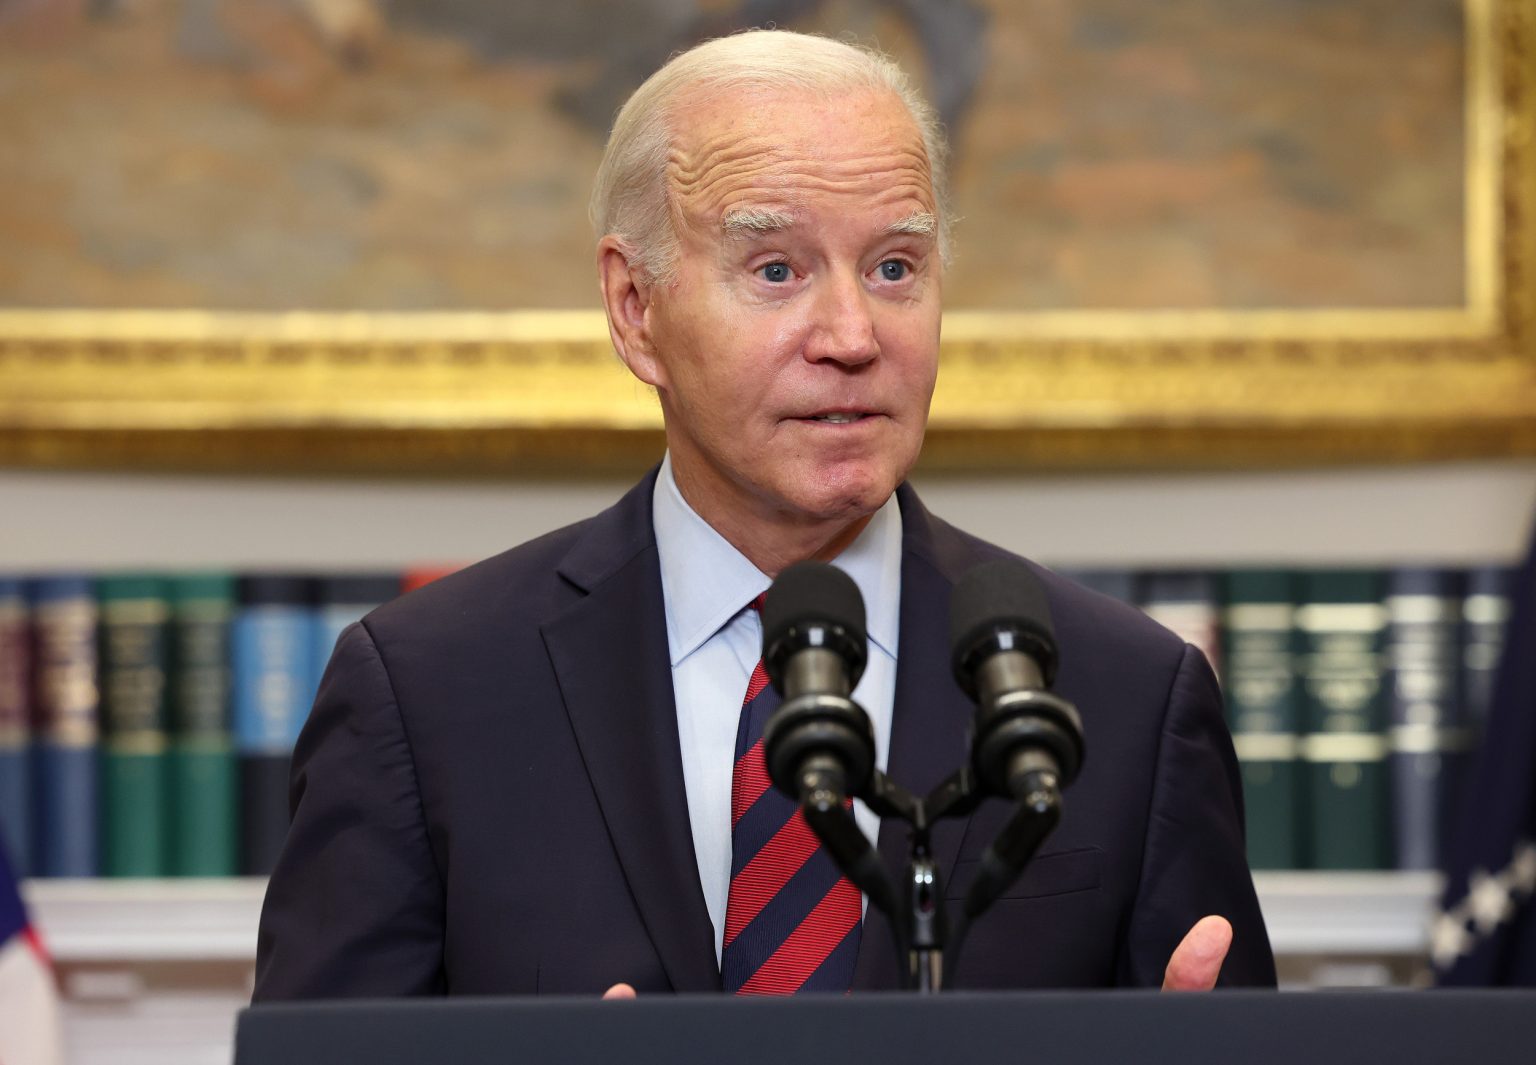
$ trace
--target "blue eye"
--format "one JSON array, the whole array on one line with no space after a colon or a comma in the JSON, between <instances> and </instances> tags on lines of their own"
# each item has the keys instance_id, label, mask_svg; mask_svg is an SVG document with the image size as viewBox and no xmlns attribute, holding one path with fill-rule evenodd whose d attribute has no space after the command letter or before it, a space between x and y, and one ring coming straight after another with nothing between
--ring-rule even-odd
<instances>
[{"instance_id":1,"label":"blue eye","mask_svg":"<svg viewBox=\"0 0 1536 1065\"><path fill-rule=\"evenodd\" d=\"M759 272L764 279L775 284L779 284L788 281L791 275L788 265L782 262L768 263L759 268Z\"/></svg>"},{"instance_id":2,"label":"blue eye","mask_svg":"<svg viewBox=\"0 0 1536 1065\"><path fill-rule=\"evenodd\" d=\"M889 281L900 281L908 274L909 268L905 262L898 260L886 260L880 264L880 271L883 279Z\"/></svg>"}]
</instances>

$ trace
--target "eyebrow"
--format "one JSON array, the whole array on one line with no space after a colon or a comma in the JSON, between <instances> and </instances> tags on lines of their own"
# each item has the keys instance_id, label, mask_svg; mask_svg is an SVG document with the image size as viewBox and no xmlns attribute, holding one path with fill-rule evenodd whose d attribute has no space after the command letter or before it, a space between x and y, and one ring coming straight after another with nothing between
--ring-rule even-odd
<instances>
[{"instance_id":1,"label":"eyebrow","mask_svg":"<svg viewBox=\"0 0 1536 1065\"><path fill-rule=\"evenodd\" d=\"M727 211L722 218L722 226L728 236L740 236L757 235L781 231L791 228L794 222L793 216L789 212L771 208L741 208Z\"/></svg>"},{"instance_id":2,"label":"eyebrow","mask_svg":"<svg viewBox=\"0 0 1536 1065\"><path fill-rule=\"evenodd\" d=\"M934 236L938 228L936 216L930 212L916 212L887 226L885 232L889 235L905 234L909 235Z\"/></svg>"},{"instance_id":3,"label":"eyebrow","mask_svg":"<svg viewBox=\"0 0 1536 1065\"><path fill-rule=\"evenodd\" d=\"M728 236L745 236L771 233L791 229L795 221L792 214L786 211L769 208L742 208L727 211L722 219L722 227ZM934 236L938 230L937 217L932 212L918 211L891 224L883 231L888 235L905 235Z\"/></svg>"}]
</instances>

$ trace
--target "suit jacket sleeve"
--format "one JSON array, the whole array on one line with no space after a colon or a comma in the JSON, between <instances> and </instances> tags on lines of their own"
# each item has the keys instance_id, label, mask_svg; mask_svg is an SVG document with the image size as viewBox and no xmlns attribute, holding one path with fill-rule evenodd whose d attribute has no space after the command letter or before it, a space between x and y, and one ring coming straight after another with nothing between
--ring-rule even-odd
<instances>
[{"instance_id":1,"label":"suit jacket sleeve","mask_svg":"<svg viewBox=\"0 0 1536 1065\"><path fill-rule=\"evenodd\" d=\"M363 622L344 631L325 673L313 711L296 744L290 786L291 829L268 886L260 922L254 1001L357 996L386 997L443 992L443 892L440 874L430 845L409 737L381 655Z\"/></svg>"},{"instance_id":2,"label":"suit jacket sleeve","mask_svg":"<svg viewBox=\"0 0 1536 1065\"><path fill-rule=\"evenodd\" d=\"M1159 745L1139 885L1118 965L1121 985L1160 986L1168 960L1185 933L1205 914L1226 916L1234 928L1233 943L1220 974L1219 986L1275 986L1276 978L1272 953L1245 856L1244 819L1239 772L1214 675L1202 652L1187 644L1168 695Z\"/></svg>"}]
</instances>

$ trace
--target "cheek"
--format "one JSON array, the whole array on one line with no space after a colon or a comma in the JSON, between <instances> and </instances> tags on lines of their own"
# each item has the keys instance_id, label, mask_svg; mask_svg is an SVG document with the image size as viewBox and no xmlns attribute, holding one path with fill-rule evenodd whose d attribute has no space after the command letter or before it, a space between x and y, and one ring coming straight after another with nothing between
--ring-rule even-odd
<instances>
[{"instance_id":1,"label":"cheek","mask_svg":"<svg viewBox=\"0 0 1536 1065\"><path fill-rule=\"evenodd\" d=\"M795 386L794 371L808 326L801 314L739 312L729 318L715 321L704 339L705 365L700 367L701 375L709 379L711 392L738 417L745 417L755 411L772 411L781 393L792 392ZM733 431L748 429L745 423L732 427Z\"/></svg>"},{"instance_id":2,"label":"cheek","mask_svg":"<svg viewBox=\"0 0 1536 1065\"><path fill-rule=\"evenodd\" d=\"M715 321L695 334L688 350L674 349L670 360L673 399L696 434L709 438L724 451L752 445L749 438L756 426L754 415L769 408L773 385L766 371L767 362L760 357L761 345L743 330Z\"/></svg>"},{"instance_id":3,"label":"cheek","mask_svg":"<svg viewBox=\"0 0 1536 1065\"><path fill-rule=\"evenodd\" d=\"M938 368L939 331L936 319L931 320L926 316L897 316L879 335L882 351L903 383L902 395L917 400L924 399L932 391Z\"/></svg>"}]
</instances>

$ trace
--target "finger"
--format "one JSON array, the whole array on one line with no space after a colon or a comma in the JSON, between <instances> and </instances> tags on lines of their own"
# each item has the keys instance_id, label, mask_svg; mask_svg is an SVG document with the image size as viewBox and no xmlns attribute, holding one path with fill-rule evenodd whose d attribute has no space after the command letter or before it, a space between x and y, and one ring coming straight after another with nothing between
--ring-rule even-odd
<instances>
[{"instance_id":1,"label":"finger","mask_svg":"<svg viewBox=\"0 0 1536 1065\"><path fill-rule=\"evenodd\" d=\"M624 1000L636 998L636 991L632 986L626 983L618 983L609 988L602 996L602 1000Z\"/></svg>"},{"instance_id":2,"label":"finger","mask_svg":"<svg viewBox=\"0 0 1536 1065\"><path fill-rule=\"evenodd\" d=\"M1166 969L1163 991L1202 991L1214 988L1223 962L1231 945L1233 933L1230 923L1222 916L1210 915L1199 920L1174 951Z\"/></svg>"}]
</instances>

